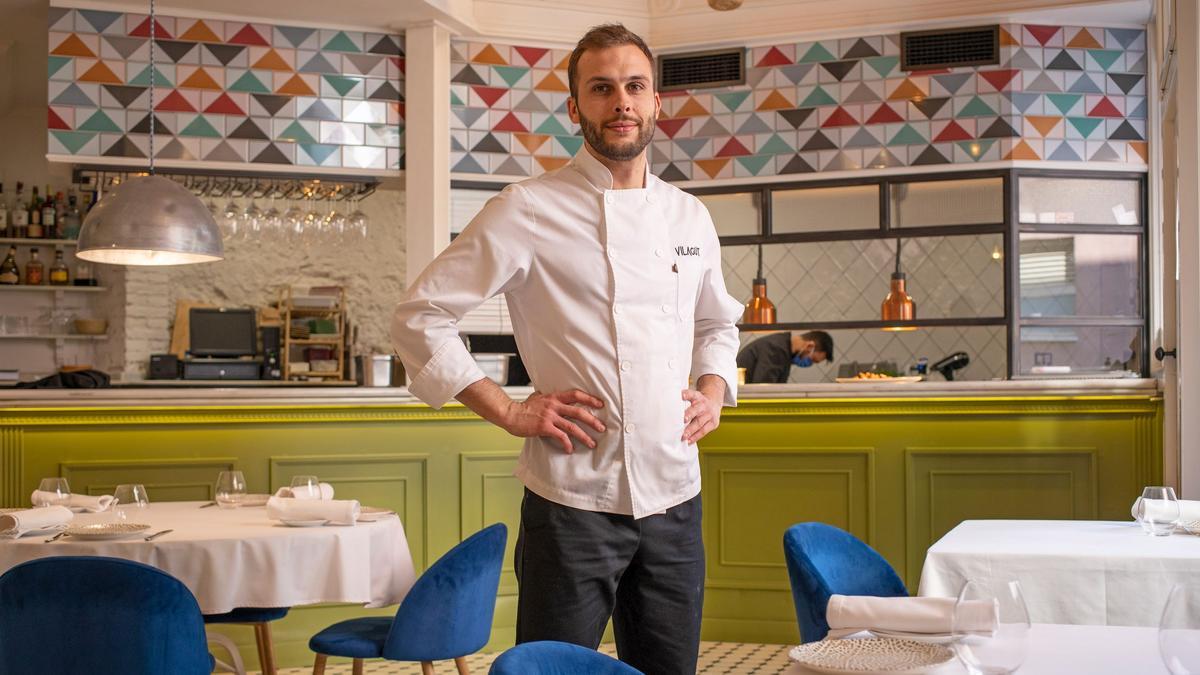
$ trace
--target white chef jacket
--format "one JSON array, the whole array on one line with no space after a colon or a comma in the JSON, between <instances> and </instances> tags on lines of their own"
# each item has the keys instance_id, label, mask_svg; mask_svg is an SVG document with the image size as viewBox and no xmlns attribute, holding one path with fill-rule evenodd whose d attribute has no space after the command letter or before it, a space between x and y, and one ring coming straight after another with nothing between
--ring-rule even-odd
<instances>
[{"instance_id":1,"label":"white chef jacket","mask_svg":"<svg viewBox=\"0 0 1200 675\"><path fill-rule=\"evenodd\" d=\"M743 307L725 291L718 238L704 203L646 171L643 189L613 189L611 172L583 148L566 167L507 187L489 201L467 227L417 278L395 310L391 330L394 346L411 378L409 391L435 409L484 376L459 337L457 322L469 311L499 293L505 293L517 345L535 390L547 393L578 388L601 399L606 407L593 411L607 428L603 433L579 424L597 443L593 450L574 440L574 454L565 453L556 439L527 437L515 474L531 491L551 501L581 509L645 517L684 502L700 492L700 472L696 446L681 440L687 402L681 398L689 378L714 373L726 381L725 405L736 405L737 320Z\"/></svg>"}]
</instances>

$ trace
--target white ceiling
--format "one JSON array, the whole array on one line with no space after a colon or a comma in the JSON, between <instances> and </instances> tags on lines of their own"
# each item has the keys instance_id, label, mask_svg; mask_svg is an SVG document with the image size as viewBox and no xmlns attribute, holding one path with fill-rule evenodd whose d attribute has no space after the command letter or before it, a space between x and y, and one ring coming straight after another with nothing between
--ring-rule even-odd
<instances>
[{"instance_id":1,"label":"white ceiling","mask_svg":"<svg viewBox=\"0 0 1200 675\"><path fill-rule=\"evenodd\" d=\"M870 0L746 0L740 9L724 13L709 9L705 0L454 0L276 0L206 0L202 10L183 0L157 0L157 10L165 14L259 20L266 22L376 30L397 30L434 21L444 24L457 34L517 41L524 39L568 45L590 25L617 20L648 37L651 46L658 49L688 46L768 42L775 38L827 37L977 21L1043 22L1076 25L1137 26L1146 24L1151 16L1153 0ZM55 4L146 12L148 0L55 0Z\"/></svg>"}]
</instances>

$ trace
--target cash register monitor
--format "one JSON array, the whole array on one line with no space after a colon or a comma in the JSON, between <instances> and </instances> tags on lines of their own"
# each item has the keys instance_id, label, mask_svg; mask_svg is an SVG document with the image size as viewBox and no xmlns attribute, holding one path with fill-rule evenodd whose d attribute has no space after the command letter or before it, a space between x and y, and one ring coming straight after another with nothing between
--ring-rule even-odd
<instances>
[{"instance_id":1,"label":"cash register monitor","mask_svg":"<svg viewBox=\"0 0 1200 675\"><path fill-rule=\"evenodd\" d=\"M189 354L193 357L232 357L255 356L257 352L257 331L255 310L250 308L191 308L189 312Z\"/></svg>"}]
</instances>

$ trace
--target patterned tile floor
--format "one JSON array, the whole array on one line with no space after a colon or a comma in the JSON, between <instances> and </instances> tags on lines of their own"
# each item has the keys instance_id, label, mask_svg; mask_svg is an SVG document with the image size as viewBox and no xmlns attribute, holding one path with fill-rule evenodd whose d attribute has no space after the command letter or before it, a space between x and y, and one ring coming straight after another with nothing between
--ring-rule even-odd
<instances>
[{"instance_id":1,"label":"patterned tile floor","mask_svg":"<svg viewBox=\"0 0 1200 675\"><path fill-rule=\"evenodd\" d=\"M699 661L698 673L706 675L775 675L786 669L789 663L787 653L791 647L784 645L719 642L702 642ZM393 663L374 659L365 663L365 673L369 675L420 675L420 664ZM468 656L468 664L473 675L485 675L497 653ZM349 675L351 670L350 664L331 661L325 672L329 675ZM456 673L453 661L435 663L435 672L441 675L451 675ZM312 672L310 668L284 668L278 671L280 675L305 675ZM615 657L615 644L606 643L601 646L602 651Z\"/></svg>"}]
</instances>

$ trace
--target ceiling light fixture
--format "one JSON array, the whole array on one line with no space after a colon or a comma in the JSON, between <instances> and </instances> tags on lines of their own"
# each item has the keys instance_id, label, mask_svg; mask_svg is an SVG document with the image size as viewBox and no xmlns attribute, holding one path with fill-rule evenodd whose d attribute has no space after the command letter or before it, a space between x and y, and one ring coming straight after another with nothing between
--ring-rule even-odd
<instances>
[{"instance_id":1,"label":"ceiling light fixture","mask_svg":"<svg viewBox=\"0 0 1200 675\"><path fill-rule=\"evenodd\" d=\"M718 11L730 11L739 8L742 4L743 0L707 0L710 7L711 8Z\"/></svg>"},{"instance_id":2,"label":"ceiling light fixture","mask_svg":"<svg viewBox=\"0 0 1200 675\"><path fill-rule=\"evenodd\" d=\"M881 306L881 320L887 322L896 322L911 321L915 319L915 303L905 290L906 277L901 268L901 239L897 237L895 268L891 276L890 289ZM917 330L915 326L893 325L883 327L883 330L896 332Z\"/></svg>"},{"instance_id":3,"label":"ceiling light fixture","mask_svg":"<svg viewBox=\"0 0 1200 675\"><path fill-rule=\"evenodd\" d=\"M752 284L752 296L745 305L742 321L745 324L766 325L776 323L776 314L774 305L767 296L766 280L763 273L763 255L762 244L758 244L758 262L757 275Z\"/></svg>"}]
</instances>

